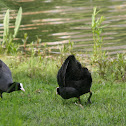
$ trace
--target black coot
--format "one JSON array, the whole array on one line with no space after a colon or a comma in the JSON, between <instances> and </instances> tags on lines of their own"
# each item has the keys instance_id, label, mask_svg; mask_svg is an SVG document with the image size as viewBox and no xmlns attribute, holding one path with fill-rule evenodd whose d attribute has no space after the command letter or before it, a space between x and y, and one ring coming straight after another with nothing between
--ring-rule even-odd
<instances>
[{"instance_id":1,"label":"black coot","mask_svg":"<svg viewBox=\"0 0 126 126\"><path fill-rule=\"evenodd\" d=\"M91 103L90 99L92 95L92 92L90 90L92 83L92 79L91 74L88 70L87 68L81 66L80 62L77 61L74 55L70 55L65 61L59 70L57 75L57 79L59 87L57 89L57 94L59 94L62 98L67 99L74 97L77 97L79 100L80 103L80 96L86 93L90 93L90 95L88 99L88 102Z\"/></svg>"},{"instance_id":2,"label":"black coot","mask_svg":"<svg viewBox=\"0 0 126 126\"><path fill-rule=\"evenodd\" d=\"M2 99L2 93L5 92L9 93L15 91L20 90L25 91L23 87L23 84L22 83L14 82L13 83L11 72L7 65L1 60L0 61L0 96Z\"/></svg>"}]
</instances>

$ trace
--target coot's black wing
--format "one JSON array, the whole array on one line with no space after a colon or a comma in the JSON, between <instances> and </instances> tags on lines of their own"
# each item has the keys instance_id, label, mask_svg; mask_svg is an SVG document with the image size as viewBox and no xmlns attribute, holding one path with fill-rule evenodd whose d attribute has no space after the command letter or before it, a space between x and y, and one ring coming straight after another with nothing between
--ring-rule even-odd
<instances>
[{"instance_id":1,"label":"coot's black wing","mask_svg":"<svg viewBox=\"0 0 126 126\"><path fill-rule=\"evenodd\" d=\"M1 77L1 76L6 75L11 77L12 79L12 75L10 70L8 66L1 60L0 61L0 79Z\"/></svg>"},{"instance_id":2,"label":"coot's black wing","mask_svg":"<svg viewBox=\"0 0 126 126\"><path fill-rule=\"evenodd\" d=\"M81 78L77 80L78 79L74 80L73 79L69 80L71 79L66 79L66 83L67 87L71 87L77 90L79 95L82 95L86 93L90 92L90 90L92 83L92 79L91 74L88 70L87 68L82 68L79 76Z\"/></svg>"},{"instance_id":3,"label":"coot's black wing","mask_svg":"<svg viewBox=\"0 0 126 126\"><path fill-rule=\"evenodd\" d=\"M0 59L0 68L2 68L2 61Z\"/></svg>"},{"instance_id":4,"label":"coot's black wing","mask_svg":"<svg viewBox=\"0 0 126 126\"><path fill-rule=\"evenodd\" d=\"M76 80L74 81L82 79L81 78L81 70L82 68L80 63L75 59L74 55L71 55L69 56L68 57L64 62L62 66L58 72L57 77L57 79L59 86L63 87L67 86L66 87L70 85L67 83L66 82L70 80Z\"/></svg>"},{"instance_id":5,"label":"coot's black wing","mask_svg":"<svg viewBox=\"0 0 126 126\"><path fill-rule=\"evenodd\" d=\"M67 67L69 63L69 59L67 58L59 70L57 76L58 85L62 87L65 87L65 76Z\"/></svg>"},{"instance_id":6,"label":"coot's black wing","mask_svg":"<svg viewBox=\"0 0 126 126\"><path fill-rule=\"evenodd\" d=\"M69 63L66 70L65 77L65 85L68 87L73 87L77 89L81 88L82 87L89 88L91 87L92 79L91 74L88 70L87 68L81 66L80 62L76 60L74 56L69 56Z\"/></svg>"},{"instance_id":7,"label":"coot's black wing","mask_svg":"<svg viewBox=\"0 0 126 126\"><path fill-rule=\"evenodd\" d=\"M69 55L69 63L66 70L65 79L67 81L71 80L76 81L80 80L82 75L81 74L82 69L81 65L72 54L70 57Z\"/></svg>"},{"instance_id":8,"label":"coot's black wing","mask_svg":"<svg viewBox=\"0 0 126 126\"><path fill-rule=\"evenodd\" d=\"M8 87L9 84L13 82L11 72L7 65L2 61L0 59L0 90L5 91L7 91Z\"/></svg>"}]
</instances>

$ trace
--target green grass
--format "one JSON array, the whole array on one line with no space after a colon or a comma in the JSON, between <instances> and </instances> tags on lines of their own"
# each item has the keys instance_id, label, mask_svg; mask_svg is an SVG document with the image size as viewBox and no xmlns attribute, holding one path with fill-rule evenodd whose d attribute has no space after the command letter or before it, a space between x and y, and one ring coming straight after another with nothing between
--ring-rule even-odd
<instances>
[{"instance_id":1,"label":"green grass","mask_svg":"<svg viewBox=\"0 0 126 126\"><path fill-rule=\"evenodd\" d=\"M112 83L108 81L103 80L94 72L92 72L93 79L93 83L92 87L93 95L91 99L93 104L87 105L85 103L89 95L90 94L86 94L81 97L82 105L84 106L83 110L81 107L74 104L76 102L76 98L72 98L68 100L64 100L58 95L56 95L56 87L58 86L56 78L56 75L59 68L57 66L62 65L56 59L46 58L40 60L39 58L26 58L17 57L7 58L5 56L1 58L10 68L12 72L13 76L13 80L23 83L26 92L23 92L3 93L3 99L0 99L0 126L66 126L64 125L71 126L122 126L126 125L126 83L120 82L116 82Z\"/></svg>"}]
</instances>

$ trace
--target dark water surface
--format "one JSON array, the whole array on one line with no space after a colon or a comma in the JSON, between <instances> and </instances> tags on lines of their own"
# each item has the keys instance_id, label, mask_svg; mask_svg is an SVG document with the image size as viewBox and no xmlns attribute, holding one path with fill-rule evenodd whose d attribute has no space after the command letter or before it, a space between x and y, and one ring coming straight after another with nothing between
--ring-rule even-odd
<instances>
[{"instance_id":1,"label":"dark water surface","mask_svg":"<svg viewBox=\"0 0 126 126\"><path fill-rule=\"evenodd\" d=\"M8 7L12 10L17 10L11 12L12 14L12 21L15 16L15 11L16 13L20 6L23 8L23 16L21 24L20 31L18 35L18 41L16 41L22 44L22 40L19 38L23 38L24 33L28 33L29 38L27 43L31 43L32 41L36 41L36 35L38 35L38 37L42 39L42 43L46 43L54 47L54 50L57 45L61 45L63 43L67 43L70 41L69 40L75 43L74 45L74 49L75 51L88 52L92 51L93 43L93 39L91 29L90 27L91 23L91 18L93 11L93 7L97 6L98 10L101 8L102 12L100 12L98 16L105 16L105 19L104 24L108 24L107 25L104 29L104 30L103 34L104 38L103 50L107 50L110 54L116 54L117 52L122 53L122 52L126 52L126 1L124 0L9 0L0 5L1 10L0 14L0 18L2 22L5 11ZM1 28L0 35L2 35L2 30ZM10 24L12 26L13 24L14 23ZM54 51L53 48L52 51Z\"/></svg>"}]
</instances>

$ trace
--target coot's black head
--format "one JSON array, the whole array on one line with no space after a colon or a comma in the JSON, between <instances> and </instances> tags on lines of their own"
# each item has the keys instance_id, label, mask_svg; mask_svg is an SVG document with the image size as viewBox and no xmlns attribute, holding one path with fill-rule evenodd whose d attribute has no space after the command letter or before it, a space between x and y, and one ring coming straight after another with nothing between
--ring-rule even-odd
<instances>
[{"instance_id":1,"label":"coot's black head","mask_svg":"<svg viewBox=\"0 0 126 126\"><path fill-rule=\"evenodd\" d=\"M60 95L60 91L58 86L56 89L56 94Z\"/></svg>"},{"instance_id":2,"label":"coot's black head","mask_svg":"<svg viewBox=\"0 0 126 126\"><path fill-rule=\"evenodd\" d=\"M25 91L24 87L23 89L23 84L22 83L14 82L10 84L9 83L8 91L6 92L10 93L11 92L20 90Z\"/></svg>"}]
</instances>

